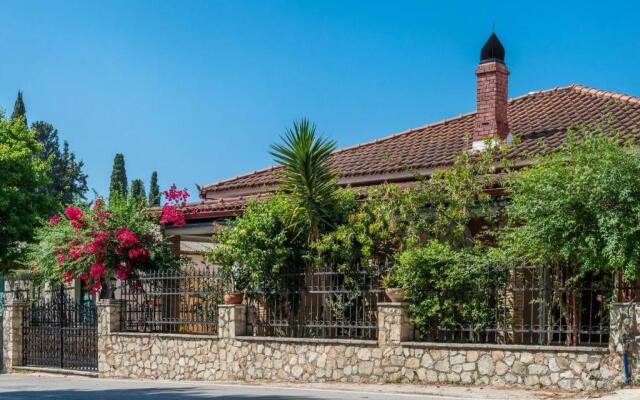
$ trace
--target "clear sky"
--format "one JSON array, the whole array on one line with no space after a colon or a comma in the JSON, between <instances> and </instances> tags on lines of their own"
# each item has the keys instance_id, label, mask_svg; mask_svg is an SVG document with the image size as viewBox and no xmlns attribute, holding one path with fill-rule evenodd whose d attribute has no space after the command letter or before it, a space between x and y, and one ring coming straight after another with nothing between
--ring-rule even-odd
<instances>
[{"instance_id":1,"label":"clear sky","mask_svg":"<svg viewBox=\"0 0 640 400\"><path fill-rule=\"evenodd\" d=\"M174 182L195 192L194 183L204 184L271 165L268 148L294 119L307 115L323 133L337 140L342 147L475 110L475 71L481 46L491 32L493 22L506 50L506 61L510 71L510 96L575 83L640 96L640 2L636 1L386 1L115 1L3 1L0 5L0 30L2 57L0 64L0 105L11 112L17 89L24 91L29 121L44 119L54 124L79 157L85 161L90 187L106 194L114 153L124 152L129 178L144 178L146 186L152 169L158 170L162 188Z\"/></svg>"}]
</instances>

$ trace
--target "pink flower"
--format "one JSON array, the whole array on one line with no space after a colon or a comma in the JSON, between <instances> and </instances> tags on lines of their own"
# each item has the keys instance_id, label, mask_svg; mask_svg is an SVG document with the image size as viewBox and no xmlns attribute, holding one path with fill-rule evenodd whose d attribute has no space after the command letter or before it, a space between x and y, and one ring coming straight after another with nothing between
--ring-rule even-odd
<instances>
[{"instance_id":1,"label":"pink flower","mask_svg":"<svg viewBox=\"0 0 640 400\"><path fill-rule=\"evenodd\" d=\"M178 209L178 207L174 205L164 205L162 209L161 214L160 224L164 225L171 224L176 227L182 226L186 225L186 220L184 212Z\"/></svg>"},{"instance_id":2,"label":"pink flower","mask_svg":"<svg viewBox=\"0 0 640 400\"><path fill-rule=\"evenodd\" d=\"M59 264L65 263L63 262L66 260L66 256L63 254L58 254L56 257L57 260Z\"/></svg>"},{"instance_id":3,"label":"pink flower","mask_svg":"<svg viewBox=\"0 0 640 400\"><path fill-rule=\"evenodd\" d=\"M120 280L124 280L128 279L129 275L130 272L132 268L131 265L118 265L120 266L116 266L116 278Z\"/></svg>"},{"instance_id":4,"label":"pink flower","mask_svg":"<svg viewBox=\"0 0 640 400\"><path fill-rule=\"evenodd\" d=\"M75 260L79 259L82 255L83 254L83 250L82 247L77 247L79 248L70 248L69 251L69 257Z\"/></svg>"},{"instance_id":5,"label":"pink flower","mask_svg":"<svg viewBox=\"0 0 640 400\"><path fill-rule=\"evenodd\" d=\"M172 184L169 189L163 193L167 201L173 203L178 203L185 204L189 196L188 189L184 188L178 191L175 184Z\"/></svg>"},{"instance_id":6,"label":"pink flower","mask_svg":"<svg viewBox=\"0 0 640 400\"><path fill-rule=\"evenodd\" d=\"M84 217L84 212L79 208L75 206L67 206L65 210L65 216L70 220L80 220Z\"/></svg>"},{"instance_id":7,"label":"pink flower","mask_svg":"<svg viewBox=\"0 0 640 400\"><path fill-rule=\"evenodd\" d=\"M104 206L104 202L101 198L97 198L94 203L93 208L94 211L100 210Z\"/></svg>"},{"instance_id":8,"label":"pink flower","mask_svg":"<svg viewBox=\"0 0 640 400\"><path fill-rule=\"evenodd\" d=\"M116 237L119 241L119 249L131 248L139 244L139 240L135 232L133 232L121 227L116 232Z\"/></svg>"},{"instance_id":9,"label":"pink flower","mask_svg":"<svg viewBox=\"0 0 640 400\"><path fill-rule=\"evenodd\" d=\"M82 229L83 225L81 221L79 220L71 220L70 223L72 227L76 230L78 230Z\"/></svg>"},{"instance_id":10,"label":"pink flower","mask_svg":"<svg viewBox=\"0 0 640 400\"><path fill-rule=\"evenodd\" d=\"M89 295L95 295L99 293L101 288L101 282L98 280L95 281L87 283L88 291Z\"/></svg>"},{"instance_id":11,"label":"pink flower","mask_svg":"<svg viewBox=\"0 0 640 400\"><path fill-rule=\"evenodd\" d=\"M149 255L149 251L145 248L136 248L129 250L128 255L130 259L135 260L145 261L148 257Z\"/></svg>"},{"instance_id":12,"label":"pink flower","mask_svg":"<svg viewBox=\"0 0 640 400\"><path fill-rule=\"evenodd\" d=\"M106 244L109 237L109 231L99 231L98 233L94 233L94 238L89 244L85 245L85 251L89 253L95 254L99 254L104 253Z\"/></svg>"},{"instance_id":13,"label":"pink flower","mask_svg":"<svg viewBox=\"0 0 640 400\"><path fill-rule=\"evenodd\" d=\"M89 273L91 277L95 279L98 278L106 273L106 269L105 269L104 265L103 265L99 263L93 263L91 267Z\"/></svg>"},{"instance_id":14,"label":"pink flower","mask_svg":"<svg viewBox=\"0 0 640 400\"><path fill-rule=\"evenodd\" d=\"M63 275L63 283L67 284L73 281L73 273L70 269L69 271L66 271Z\"/></svg>"},{"instance_id":15,"label":"pink flower","mask_svg":"<svg viewBox=\"0 0 640 400\"><path fill-rule=\"evenodd\" d=\"M59 223L61 219L61 217L57 214L56 214L52 216L51 217L48 223L50 225L48 226L53 226Z\"/></svg>"}]
</instances>

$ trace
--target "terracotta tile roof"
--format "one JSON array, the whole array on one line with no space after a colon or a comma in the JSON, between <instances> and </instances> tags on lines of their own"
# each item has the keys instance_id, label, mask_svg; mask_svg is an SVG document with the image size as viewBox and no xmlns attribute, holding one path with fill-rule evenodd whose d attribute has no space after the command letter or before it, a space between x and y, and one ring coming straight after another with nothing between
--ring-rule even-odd
<instances>
[{"instance_id":1,"label":"terracotta tile roof","mask_svg":"<svg viewBox=\"0 0 640 400\"><path fill-rule=\"evenodd\" d=\"M508 155L515 158L525 158L544 149L557 147L564 139L568 128L577 124L591 124L612 117L612 126L627 135L634 136L640 143L640 98L590 88L579 85L572 85L528 94L509 100L509 125L512 135L521 140ZM348 184L350 179L371 177L370 184L377 179L384 180L384 175L409 171L425 170L450 164L465 147L467 137L472 134L475 113L469 113L450 119L406 131L369 142L336 151L333 155L333 165L339 171L342 184ZM277 167L272 167L203 186L201 191L216 197L232 190L244 189L248 193L260 193L277 183Z\"/></svg>"},{"instance_id":2,"label":"terracotta tile roof","mask_svg":"<svg viewBox=\"0 0 640 400\"><path fill-rule=\"evenodd\" d=\"M187 214L187 219L210 218L217 218L239 214L243 211L248 201L253 199L258 200L269 196L266 194L255 194L257 195L245 196L230 197L215 199L209 199L186 204L185 206L180 208Z\"/></svg>"}]
</instances>

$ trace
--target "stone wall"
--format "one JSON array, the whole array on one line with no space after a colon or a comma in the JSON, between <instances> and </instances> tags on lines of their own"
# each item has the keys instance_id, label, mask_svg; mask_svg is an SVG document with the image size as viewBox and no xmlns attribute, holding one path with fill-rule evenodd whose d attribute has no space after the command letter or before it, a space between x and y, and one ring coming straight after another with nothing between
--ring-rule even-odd
<instances>
[{"instance_id":1,"label":"stone wall","mask_svg":"<svg viewBox=\"0 0 640 400\"><path fill-rule=\"evenodd\" d=\"M244 328L228 326L244 321L245 316L237 306L221 308L219 336L122 333L112 332L99 336L99 372L102 377L199 380L211 381L266 380L308 382L327 382L376 383L389 382L418 384L435 383L449 383L572 389L610 388L622 384L620 357L603 348L576 348L506 345L461 345L409 342L410 331L405 323L403 308L397 304L385 304L379 310L379 341L275 338L264 338L237 336ZM101 311L101 319L110 313Z\"/></svg>"}]
</instances>

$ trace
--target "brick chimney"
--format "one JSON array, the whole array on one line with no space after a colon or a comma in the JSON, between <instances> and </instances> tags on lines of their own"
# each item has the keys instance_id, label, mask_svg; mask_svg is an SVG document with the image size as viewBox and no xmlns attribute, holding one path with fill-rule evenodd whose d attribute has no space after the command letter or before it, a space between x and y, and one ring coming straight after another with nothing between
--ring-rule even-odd
<instances>
[{"instance_id":1,"label":"brick chimney","mask_svg":"<svg viewBox=\"0 0 640 400\"><path fill-rule=\"evenodd\" d=\"M509 72L504 63L505 50L494 32L482 48L481 55L481 60L476 70L477 82L477 106L473 137L472 150L481 151L486 147L487 138L491 141L497 139L511 141L508 125L508 78Z\"/></svg>"}]
</instances>

